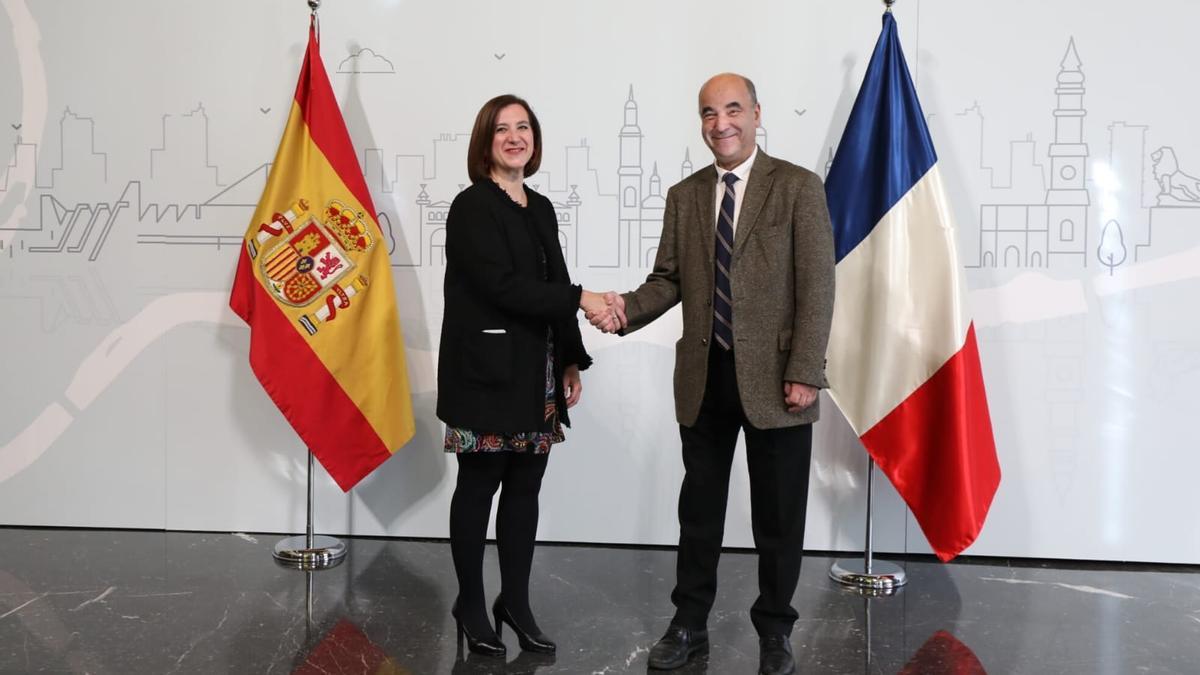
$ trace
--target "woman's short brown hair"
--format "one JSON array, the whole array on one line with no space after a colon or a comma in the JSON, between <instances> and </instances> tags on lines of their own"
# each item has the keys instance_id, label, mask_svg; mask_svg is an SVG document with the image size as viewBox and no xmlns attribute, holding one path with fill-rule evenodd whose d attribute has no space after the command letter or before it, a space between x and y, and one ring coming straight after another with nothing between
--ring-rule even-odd
<instances>
[{"instance_id":1,"label":"woman's short brown hair","mask_svg":"<svg viewBox=\"0 0 1200 675\"><path fill-rule=\"evenodd\" d=\"M469 143L467 159L469 177L472 183L490 179L490 174L493 164L491 152L497 118L501 109L514 104L521 105L527 113L533 134L534 147L530 159L524 168L524 176L534 175L539 168L542 155L542 140L540 124L526 100L511 94L505 94L493 98L485 103L476 116Z\"/></svg>"}]
</instances>

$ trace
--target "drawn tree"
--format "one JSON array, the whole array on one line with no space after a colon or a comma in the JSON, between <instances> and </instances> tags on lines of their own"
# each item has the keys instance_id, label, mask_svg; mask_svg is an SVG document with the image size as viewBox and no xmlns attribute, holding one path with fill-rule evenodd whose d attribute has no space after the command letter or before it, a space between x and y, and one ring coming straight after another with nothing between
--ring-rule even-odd
<instances>
[{"instance_id":1,"label":"drawn tree","mask_svg":"<svg viewBox=\"0 0 1200 675\"><path fill-rule=\"evenodd\" d=\"M1111 277L1116 266L1123 264L1127 257L1127 250L1123 241L1123 232L1117 220L1109 220L1102 229L1100 243L1097 250L1097 254L1101 264L1109 268Z\"/></svg>"}]
</instances>

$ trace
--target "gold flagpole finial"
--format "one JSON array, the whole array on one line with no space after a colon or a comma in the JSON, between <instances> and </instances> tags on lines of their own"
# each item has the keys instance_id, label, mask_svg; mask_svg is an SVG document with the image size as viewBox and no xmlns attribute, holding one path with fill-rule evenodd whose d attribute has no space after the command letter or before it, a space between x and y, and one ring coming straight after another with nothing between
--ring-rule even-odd
<instances>
[{"instance_id":1,"label":"gold flagpole finial","mask_svg":"<svg viewBox=\"0 0 1200 675\"><path fill-rule=\"evenodd\" d=\"M886 7L885 12L888 13L892 13L892 7L896 0L883 0ZM313 0L310 0L310 4L311 2Z\"/></svg>"},{"instance_id":2,"label":"gold flagpole finial","mask_svg":"<svg viewBox=\"0 0 1200 675\"><path fill-rule=\"evenodd\" d=\"M318 10L322 0L307 0L307 3L311 10L315 14Z\"/></svg>"}]
</instances>

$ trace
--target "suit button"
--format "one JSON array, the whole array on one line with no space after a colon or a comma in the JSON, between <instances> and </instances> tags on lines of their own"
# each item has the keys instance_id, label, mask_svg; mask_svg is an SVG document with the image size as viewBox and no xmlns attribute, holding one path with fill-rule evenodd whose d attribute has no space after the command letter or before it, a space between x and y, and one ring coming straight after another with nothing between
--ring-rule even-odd
<instances>
[{"instance_id":1,"label":"suit button","mask_svg":"<svg viewBox=\"0 0 1200 675\"><path fill-rule=\"evenodd\" d=\"M708 343L708 339L706 338L702 338L701 340L701 344L703 345L707 345Z\"/></svg>"},{"instance_id":2,"label":"suit button","mask_svg":"<svg viewBox=\"0 0 1200 675\"><path fill-rule=\"evenodd\" d=\"M706 306L710 306L712 305L712 301L710 297L709 299L706 300Z\"/></svg>"}]
</instances>

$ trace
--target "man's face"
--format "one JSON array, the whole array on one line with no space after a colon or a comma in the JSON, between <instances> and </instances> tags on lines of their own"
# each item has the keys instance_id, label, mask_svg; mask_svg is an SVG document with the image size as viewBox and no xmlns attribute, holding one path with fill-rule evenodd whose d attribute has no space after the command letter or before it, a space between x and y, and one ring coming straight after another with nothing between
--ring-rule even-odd
<instances>
[{"instance_id":1,"label":"man's face","mask_svg":"<svg viewBox=\"0 0 1200 675\"><path fill-rule=\"evenodd\" d=\"M705 83L700 92L699 103L703 139L712 152L718 165L724 169L732 169L750 157L755 147L755 134L760 122L760 106L751 103L749 92L742 78L731 75L718 75Z\"/></svg>"}]
</instances>

